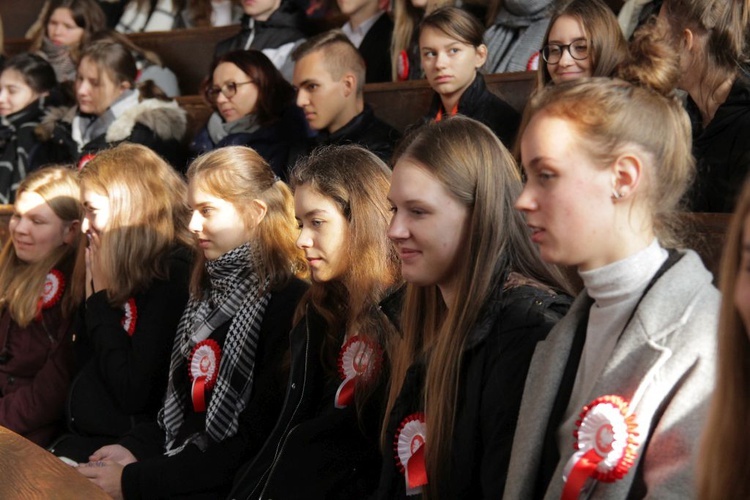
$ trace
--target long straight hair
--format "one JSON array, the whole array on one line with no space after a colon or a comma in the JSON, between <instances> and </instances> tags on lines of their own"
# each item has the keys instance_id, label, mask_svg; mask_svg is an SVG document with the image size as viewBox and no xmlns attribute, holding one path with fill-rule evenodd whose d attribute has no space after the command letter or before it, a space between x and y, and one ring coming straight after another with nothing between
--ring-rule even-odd
<instances>
[{"instance_id":1,"label":"long straight hair","mask_svg":"<svg viewBox=\"0 0 750 500\"><path fill-rule=\"evenodd\" d=\"M54 250L39 262L31 264L21 261L16 254L11 238L5 243L0 256L0 310L7 308L13 320L22 327L27 326L37 316L39 300L47 274L54 268L59 269L65 277L66 282L62 299L62 311L64 316L68 317L72 315L83 297L83 280L75 277L73 273L80 232L76 230L76 234L71 244L64 244ZM18 197L25 192L35 193L43 198L55 214L65 225L81 220L82 212L79 200L79 189L74 170L64 167L49 167L31 173L21 184L18 190Z\"/></svg>"},{"instance_id":2,"label":"long straight hair","mask_svg":"<svg viewBox=\"0 0 750 500\"><path fill-rule=\"evenodd\" d=\"M426 379L423 396L427 425L426 466L430 481L425 490L425 496L432 498L439 496L447 476L459 389L459 375L463 349L467 338L479 318L480 312L493 290L504 285L502 280L512 271L559 291L565 289L560 273L542 261L529 236L523 216L514 209L514 202L523 190L519 170L511 155L489 128L469 118L457 116L448 120L430 123L418 131L401 153L397 161L405 159L420 166L435 177L469 212L469 220L465 229L465 239L456 260L458 268L454 304L444 304L437 286L419 286L408 284L401 320L402 339L395 344L392 353L392 381L385 413L389 415L403 386L405 375L410 365L423 354L427 357ZM386 423L383 429L384 447L387 437L385 431Z\"/></svg>"}]
</instances>

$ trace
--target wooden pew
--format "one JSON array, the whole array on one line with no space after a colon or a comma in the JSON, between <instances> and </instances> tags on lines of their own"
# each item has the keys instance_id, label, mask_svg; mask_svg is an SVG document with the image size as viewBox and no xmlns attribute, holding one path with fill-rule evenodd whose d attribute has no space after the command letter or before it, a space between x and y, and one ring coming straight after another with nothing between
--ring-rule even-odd
<instances>
[{"instance_id":1,"label":"wooden pew","mask_svg":"<svg viewBox=\"0 0 750 500\"><path fill-rule=\"evenodd\" d=\"M2 17L4 38L20 38L24 37L26 32L36 20L45 0L0 0L0 16Z\"/></svg>"}]
</instances>

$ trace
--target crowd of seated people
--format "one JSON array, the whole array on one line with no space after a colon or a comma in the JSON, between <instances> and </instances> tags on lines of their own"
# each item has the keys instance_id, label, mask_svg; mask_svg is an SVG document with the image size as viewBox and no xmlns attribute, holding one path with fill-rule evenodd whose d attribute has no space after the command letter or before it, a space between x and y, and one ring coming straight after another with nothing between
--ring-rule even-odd
<instances>
[{"instance_id":1,"label":"crowd of seated people","mask_svg":"<svg viewBox=\"0 0 750 500\"><path fill-rule=\"evenodd\" d=\"M342 29L310 30L320 7L290 0L142 1L101 2L94 0L47 1L30 51L5 58L0 73L0 204L12 206L8 237L0 251L0 424L59 457L113 498L564 498L743 498L750 494L750 442L742 437L750 406L746 385L750 380L750 182L746 182L750 125L750 0L667 0L628 39L604 0L510 1L491 3L481 19L473 6L448 2L341 0L326 7ZM177 96L181 84L155 51L141 49L129 33L237 24L237 34L212 48L199 98L211 116L192 128ZM714 276L683 236L683 212L733 212L720 276ZM397 80L420 79L427 104L402 132L379 118L366 100L366 89L411 88ZM526 69L531 92L522 111L489 89L487 74Z\"/></svg>"}]
</instances>

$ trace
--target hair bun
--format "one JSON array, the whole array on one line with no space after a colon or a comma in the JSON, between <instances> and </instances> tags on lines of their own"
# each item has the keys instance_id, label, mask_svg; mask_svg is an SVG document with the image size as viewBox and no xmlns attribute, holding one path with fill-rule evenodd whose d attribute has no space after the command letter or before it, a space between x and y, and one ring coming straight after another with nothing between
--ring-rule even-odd
<instances>
[{"instance_id":1,"label":"hair bun","mask_svg":"<svg viewBox=\"0 0 750 500\"><path fill-rule=\"evenodd\" d=\"M629 46L629 59L618 67L616 76L631 83L649 88L665 96L672 96L677 85L680 75L679 56L675 52L668 40L668 32L662 20L654 19L638 30Z\"/></svg>"}]
</instances>

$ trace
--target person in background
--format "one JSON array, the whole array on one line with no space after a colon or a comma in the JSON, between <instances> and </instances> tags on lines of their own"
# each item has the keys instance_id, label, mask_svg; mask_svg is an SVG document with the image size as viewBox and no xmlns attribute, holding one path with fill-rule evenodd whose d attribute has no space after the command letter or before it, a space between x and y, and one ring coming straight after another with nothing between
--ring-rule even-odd
<instances>
[{"instance_id":1,"label":"person in background","mask_svg":"<svg viewBox=\"0 0 750 500\"><path fill-rule=\"evenodd\" d=\"M188 298L191 238L187 228L188 212L185 202L185 185L178 173L150 149L136 144L123 144L100 153L85 165L79 177L85 216L81 228L89 241L85 261L78 261L86 269L86 302L74 344L79 370L68 393L67 406L68 433L51 445L51 452L78 462L86 462L91 454L102 446L116 442L141 422L155 422L166 386L170 352L177 326Z\"/></svg>"},{"instance_id":2,"label":"person in background","mask_svg":"<svg viewBox=\"0 0 750 500\"><path fill-rule=\"evenodd\" d=\"M424 78L422 72L419 48L419 33L418 26L423 17L439 7L453 4L453 0L438 0L432 3L425 0L393 0L393 18L394 26L390 49L392 81L399 81L414 80Z\"/></svg>"},{"instance_id":3,"label":"person in background","mask_svg":"<svg viewBox=\"0 0 750 500\"><path fill-rule=\"evenodd\" d=\"M173 29L212 26L216 27L225 26L238 23L242 15L241 1L237 0L129 0L125 6L122 14L117 23L115 30L125 34L142 32L169 31Z\"/></svg>"},{"instance_id":4,"label":"person in background","mask_svg":"<svg viewBox=\"0 0 750 500\"><path fill-rule=\"evenodd\" d=\"M512 146L520 120L518 112L506 102L488 90L480 70L487 58L487 49L482 40L483 28L480 22L469 13L456 7L443 7L426 16L420 24L420 47L422 67L430 85L435 92L432 103L424 121L439 120L458 114L472 118L488 126L508 148Z\"/></svg>"},{"instance_id":5,"label":"person in background","mask_svg":"<svg viewBox=\"0 0 750 500\"><path fill-rule=\"evenodd\" d=\"M397 131L377 118L370 107L364 103L363 91L365 75L365 63L357 50L341 30L331 30L308 40L297 48L291 56L295 63L293 83L297 90L297 105L302 109L311 129L317 131L317 135L302 154L306 154L316 146L329 145L358 144L371 151L384 161L388 162L399 135Z\"/></svg>"},{"instance_id":6,"label":"person in background","mask_svg":"<svg viewBox=\"0 0 750 500\"><path fill-rule=\"evenodd\" d=\"M619 65L628 59L628 46L610 7L600 0L573 0L563 4L552 15L549 27L543 41L541 53L543 59L537 71L537 88L585 77L596 76L612 76Z\"/></svg>"},{"instance_id":7,"label":"person in background","mask_svg":"<svg viewBox=\"0 0 750 500\"><path fill-rule=\"evenodd\" d=\"M190 146L191 154L195 156L227 145L243 145L253 148L269 163L277 176L286 180L289 155L293 144L306 140L308 135L306 123L301 112L294 103L295 97L294 89L261 51L253 50L228 52L213 62L205 87L204 94L215 110L204 128L199 132Z\"/></svg>"},{"instance_id":8,"label":"person in background","mask_svg":"<svg viewBox=\"0 0 750 500\"><path fill-rule=\"evenodd\" d=\"M0 74L0 204L12 204L15 200L15 194L21 181L33 170L38 167L37 154L39 143L34 132L46 111L45 99L57 84L54 71L50 64L40 56L28 53L22 53L11 58L7 61Z\"/></svg>"},{"instance_id":9,"label":"person in background","mask_svg":"<svg viewBox=\"0 0 750 500\"><path fill-rule=\"evenodd\" d=\"M672 44L679 57L681 71L678 87L689 94L688 108L693 124L693 153L697 161L697 175L689 196L690 208L697 212L731 212L738 192L750 168L750 141L745 140L750 134L750 80L747 74L750 52L747 35L750 28L750 3L746 0L664 0L659 16L666 24Z\"/></svg>"},{"instance_id":10,"label":"person in background","mask_svg":"<svg viewBox=\"0 0 750 500\"><path fill-rule=\"evenodd\" d=\"M71 342L73 317L83 297L83 280L72 275L79 247L81 206L78 200L79 190L74 171L64 167L53 167L35 171L21 183L9 225L9 237L0 254L0 424L41 446L46 446L59 431L64 413L64 404L73 369Z\"/></svg>"},{"instance_id":11,"label":"person in background","mask_svg":"<svg viewBox=\"0 0 750 500\"><path fill-rule=\"evenodd\" d=\"M365 82L369 83L386 82L392 80L392 73L390 53L390 46L393 30L393 22L390 17L380 6L381 0L337 0L338 7L342 14L347 17L347 22L342 26L342 30L352 43L359 51L365 61L366 69Z\"/></svg>"},{"instance_id":12,"label":"person in background","mask_svg":"<svg viewBox=\"0 0 750 500\"><path fill-rule=\"evenodd\" d=\"M76 82L77 107L52 109L37 129L37 135L45 144L45 155L58 161L69 161L80 163L100 151L124 141L145 145L167 160L175 169L184 170L185 154L181 142L186 130L187 122L185 111L178 106L176 102L150 96L147 86L140 89L135 86L137 71L135 60L127 48L117 43L100 41L87 46L82 55Z\"/></svg>"},{"instance_id":13,"label":"person in background","mask_svg":"<svg viewBox=\"0 0 750 500\"><path fill-rule=\"evenodd\" d=\"M537 344L568 309L569 302L559 272L544 264L529 238L522 215L513 210L513 202L522 189L520 173L511 155L490 129L473 119L457 116L447 120L429 123L408 138L395 162L389 196L393 214L388 233L400 255L402 276L407 285L401 313L391 310L392 321L402 330L389 346L392 374L382 433L383 467L376 499L429 498L501 498L527 367Z\"/></svg>"}]
</instances>

